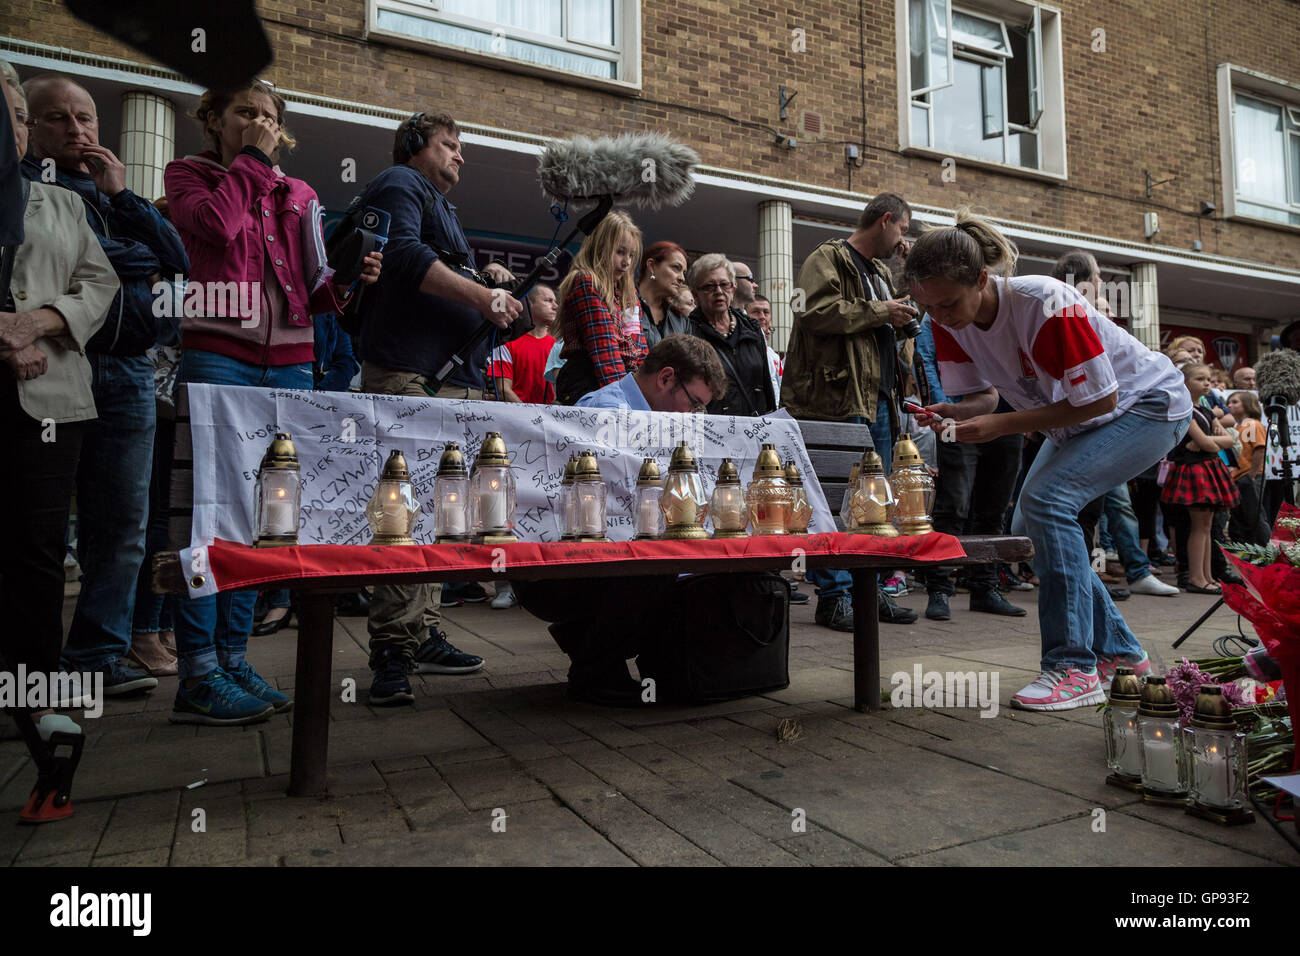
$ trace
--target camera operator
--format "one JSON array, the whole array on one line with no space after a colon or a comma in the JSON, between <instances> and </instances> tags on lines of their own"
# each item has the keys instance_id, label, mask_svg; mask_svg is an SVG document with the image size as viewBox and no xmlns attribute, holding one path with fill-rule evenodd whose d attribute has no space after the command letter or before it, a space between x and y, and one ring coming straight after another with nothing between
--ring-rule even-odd
<instances>
[{"instance_id":1,"label":"camera operator","mask_svg":"<svg viewBox=\"0 0 1300 956\"><path fill-rule=\"evenodd\" d=\"M508 328L521 313L522 304L503 289L488 288L488 282L511 283L514 277L502 266L493 262L482 277L471 268L471 252L455 210L445 196L458 183L463 162L457 124L447 113L419 113L403 123L395 133L393 164L365 187L360 204L382 210L390 215L382 276L363 304L361 338L362 369L361 388L363 392L480 400L484 394L483 364L491 344L490 337L434 394L428 386L431 377L468 340L485 319L502 329ZM402 704L415 702L407 675L411 671L450 674L470 673L482 667L482 659L455 649L439 629L441 584L421 584L396 587L376 586L369 613L370 665L375 678L369 693L371 704Z\"/></svg>"}]
</instances>

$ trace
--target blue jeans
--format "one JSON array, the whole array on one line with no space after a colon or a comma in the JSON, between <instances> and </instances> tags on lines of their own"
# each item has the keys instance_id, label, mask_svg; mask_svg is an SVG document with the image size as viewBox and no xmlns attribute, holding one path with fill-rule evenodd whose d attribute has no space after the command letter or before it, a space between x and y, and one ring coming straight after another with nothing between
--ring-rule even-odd
<instances>
[{"instance_id":1,"label":"blue jeans","mask_svg":"<svg viewBox=\"0 0 1300 956\"><path fill-rule=\"evenodd\" d=\"M221 593L195 599L184 597L178 599L175 615L178 667L180 679L206 677L217 665L224 669L237 668L243 663L257 596L254 590ZM190 350L182 356L178 382L310 390L313 386L311 363L273 367L257 366L211 352Z\"/></svg>"},{"instance_id":2,"label":"blue jeans","mask_svg":"<svg viewBox=\"0 0 1300 956\"><path fill-rule=\"evenodd\" d=\"M130 649L137 578L144 560L155 430L155 403L152 365L145 357L123 357L88 352L92 373L92 385L98 419L88 424L77 475L78 555L83 574L81 588L63 655L70 670L102 670L112 661Z\"/></svg>"},{"instance_id":3,"label":"blue jeans","mask_svg":"<svg viewBox=\"0 0 1300 956\"><path fill-rule=\"evenodd\" d=\"M1088 673L1096 670L1097 654L1140 657L1144 650L1122 618L1099 578L1093 572L1076 515L1092 500L1143 471L1184 437L1191 418L1176 422L1156 421L1130 413L1075 437L1059 447L1045 441L1026 477L1012 523L1012 534L1029 536L1035 548L1034 570L1040 581L1038 601L1043 670L1064 670L1072 667Z\"/></svg>"},{"instance_id":4,"label":"blue jeans","mask_svg":"<svg viewBox=\"0 0 1300 956\"><path fill-rule=\"evenodd\" d=\"M1127 582L1131 584L1151 574L1150 562L1147 553L1140 547L1137 518L1131 503L1127 483L1115 487L1105 495L1103 516L1106 520L1112 542L1125 568Z\"/></svg>"},{"instance_id":5,"label":"blue jeans","mask_svg":"<svg viewBox=\"0 0 1300 956\"><path fill-rule=\"evenodd\" d=\"M886 475L891 472L893 440L888 400L882 397L878 399L876 418L874 424L862 416L855 416L845 420L851 423L868 424L874 447L880 455ZM842 569L821 568L808 570L806 579L815 587L818 600L838 601L842 597L849 594L852 584L851 573Z\"/></svg>"}]
</instances>

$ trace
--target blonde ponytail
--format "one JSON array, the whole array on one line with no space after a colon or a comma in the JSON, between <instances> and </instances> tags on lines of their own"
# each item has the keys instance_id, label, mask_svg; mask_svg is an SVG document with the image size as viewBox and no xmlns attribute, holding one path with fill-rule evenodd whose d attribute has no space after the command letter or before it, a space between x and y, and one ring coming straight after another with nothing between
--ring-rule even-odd
<instances>
[{"instance_id":1,"label":"blonde ponytail","mask_svg":"<svg viewBox=\"0 0 1300 956\"><path fill-rule=\"evenodd\" d=\"M955 227L930 229L918 238L904 264L902 275L902 283L908 286L939 278L968 286L976 286L980 273L985 269L994 274L1009 276L1014 273L1018 252L1015 245L985 220L971 213L968 206L957 209Z\"/></svg>"},{"instance_id":2,"label":"blonde ponytail","mask_svg":"<svg viewBox=\"0 0 1300 956\"><path fill-rule=\"evenodd\" d=\"M967 205L957 208L955 220L957 228L963 231L978 243L984 262L984 266L992 273L1007 277L1013 276L1018 256L1018 251L1014 243L1003 235L985 219L974 214Z\"/></svg>"}]
</instances>

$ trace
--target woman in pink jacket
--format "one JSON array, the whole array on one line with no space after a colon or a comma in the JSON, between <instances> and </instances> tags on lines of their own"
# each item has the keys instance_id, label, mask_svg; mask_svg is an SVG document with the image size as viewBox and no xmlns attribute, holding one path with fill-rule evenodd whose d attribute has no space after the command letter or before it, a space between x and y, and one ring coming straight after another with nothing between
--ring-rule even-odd
<instances>
[{"instance_id":1,"label":"woman in pink jacket","mask_svg":"<svg viewBox=\"0 0 1300 956\"><path fill-rule=\"evenodd\" d=\"M232 94L205 92L196 113L211 149L170 163L165 170L165 186L173 223L179 231L192 264L182 327L183 356L178 380L185 382L301 389L313 388L314 313L339 311L349 294L316 257L320 227L312 212L318 197L307 183L285 176L274 163L280 148L295 145L284 125L284 101L266 84L258 82ZM268 685L243 659L257 595L250 590L179 601L175 627L180 680L171 722L231 725L254 722L291 708L293 700ZM369 257L362 280L371 284L379 276L380 256ZM202 309L193 307L201 293Z\"/></svg>"}]
</instances>

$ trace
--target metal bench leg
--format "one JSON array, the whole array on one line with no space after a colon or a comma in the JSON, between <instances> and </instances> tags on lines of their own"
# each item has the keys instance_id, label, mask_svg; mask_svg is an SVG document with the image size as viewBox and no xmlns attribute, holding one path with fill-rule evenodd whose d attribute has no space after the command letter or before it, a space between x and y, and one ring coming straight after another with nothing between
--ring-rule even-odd
<instances>
[{"instance_id":1,"label":"metal bench leg","mask_svg":"<svg viewBox=\"0 0 1300 956\"><path fill-rule=\"evenodd\" d=\"M315 796L327 791L327 761L331 683L332 644L335 593L326 591L299 591L298 596L300 623L298 633L290 779L288 793L292 796Z\"/></svg>"},{"instance_id":2,"label":"metal bench leg","mask_svg":"<svg viewBox=\"0 0 1300 956\"><path fill-rule=\"evenodd\" d=\"M878 591L878 574L875 568L852 569L852 598L854 609L853 661L854 665L854 708L859 712L881 710L881 704Z\"/></svg>"}]
</instances>

